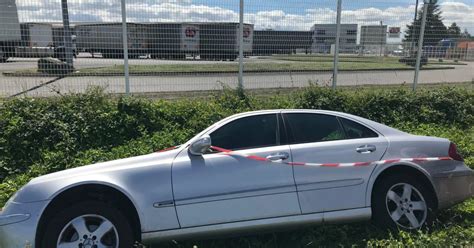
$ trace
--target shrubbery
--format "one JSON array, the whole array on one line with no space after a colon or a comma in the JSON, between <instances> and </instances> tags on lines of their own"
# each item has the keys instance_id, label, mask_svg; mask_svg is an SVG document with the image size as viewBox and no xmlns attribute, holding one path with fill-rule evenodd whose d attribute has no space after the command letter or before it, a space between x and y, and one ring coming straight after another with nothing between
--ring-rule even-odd
<instances>
[{"instance_id":1,"label":"shrubbery","mask_svg":"<svg viewBox=\"0 0 474 248\"><path fill-rule=\"evenodd\" d=\"M457 143L468 164L474 167L474 91L457 88L440 88L413 92L404 89L384 90L334 90L313 86L292 93L257 97L228 90L224 90L206 99L198 100L176 100L172 101L154 100L132 97L112 98L93 88L86 94L44 99L19 98L0 101L0 190L0 206L16 191L33 177L60 170L92 163L149 153L163 148L182 143L211 124L231 114L250 110L284 108L306 108L342 111L365 117L416 134L445 137ZM472 200L442 214L442 223L430 233L410 234L405 233L390 235L376 230L369 225L352 225L320 227L276 236L266 235L255 237L202 243L204 247L275 247L277 242L279 247L299 247L327 245L331 246L352 244L378 246L395 245L411 242L415 246L419 244L450 245L474 243L474 204ZM461 220L452 216L462 216L468 219ZM285 246L285 241L292 245ZM450 237L448 241L441 240Z\"/></svg>"}]
</instances>

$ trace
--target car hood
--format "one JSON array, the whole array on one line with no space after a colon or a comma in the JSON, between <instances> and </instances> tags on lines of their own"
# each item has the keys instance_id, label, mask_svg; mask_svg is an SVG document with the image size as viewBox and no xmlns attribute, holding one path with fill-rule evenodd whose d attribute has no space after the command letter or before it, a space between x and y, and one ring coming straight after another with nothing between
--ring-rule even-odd
<instances>
[{"instance_id":1,"label":"car hood","mask_svg":"<svg viewBox=\"0 0 474 248\"><path fill-rule=\"evenodd\" d=\"M128 171L132 172L141 168L149 166L159 167L162 166L170 166L173 160L182 149L173 150L128 158L93 164L65 170L41 176L33 179L18 192L16 197L15 202L30 202L44 200L48 198L56 191L60 188L75 184L85 180L97 181L106 180L118 174L122 175L126 175Z\"/></svg>"}]
</instances>

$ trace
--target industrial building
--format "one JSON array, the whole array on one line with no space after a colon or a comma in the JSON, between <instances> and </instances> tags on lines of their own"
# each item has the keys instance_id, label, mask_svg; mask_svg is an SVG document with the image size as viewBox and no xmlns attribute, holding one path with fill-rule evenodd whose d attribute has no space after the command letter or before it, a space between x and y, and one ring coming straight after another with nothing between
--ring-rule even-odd
<instances>
[{"instance_id":1,"label":"industrial building","mask_svg":"<svg viewBox=\"0 0 474 248\"><path fill-rule=\"evenodd\" d=\"M265 30L260 31L255 31L254 38L252 55L260 55L283 54L290 54L299 52L306 53L310 53L312 41L312 32L308 31L285 31Z\"/></svg>"},{"instance_id":2,"label":"industrial building","mask_svg":"<svg viewBox=\"0 0 474 248\"><path fill-rule=\"evenodd\" d=\"M387 25L365 25L367 26L361 26L360 45L364 52L375 53L379 53L384 54L385 46L387 43Z\"/></svg>"},{"instance_id":3,"label":"industrial building","mask_svg":"<svg viewBox=\"0 0 474 248\"><path fill-rule=\"evenodd\" d=\"M313 53L331 53L331 47L335 45L336 35L336 24L316 24L311 28L312 36L312 44L311 49ZM357 38L358 24L341 24L340 29L340 36L339 51L342 53L355 53L357 49Z\"/></svg>"}]
</instances>

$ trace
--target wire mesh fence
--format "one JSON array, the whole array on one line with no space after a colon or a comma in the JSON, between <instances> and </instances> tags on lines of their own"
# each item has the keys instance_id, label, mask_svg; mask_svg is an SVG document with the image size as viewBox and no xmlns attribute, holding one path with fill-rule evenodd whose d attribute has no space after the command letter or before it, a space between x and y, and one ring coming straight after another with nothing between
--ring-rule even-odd
<instances>
[{"instance_id":1,"label":"wire mesh fence","mask_svg":"<svg viewBox=\"0 0 474 248\"><path fill-rule=\"evenodd\" d=\"M321 85L373 85L413 83L418 59L421 69L418 81L422 83L473 81L474 74L474 40L470 35L474 30L474 3L467 1L408 1L378 0L363 1L331 0L277 0L273 1L239 0L218 1L208 0L147 1L143 0L99 1L58 0L0 0L0 96L15 96L20 95L47 96L72 92L83 92L91 85L104 87L108 93L148 93L215 90L225 85L236 88L240 81L246 89L303 87L311 83ZM424 15L426 19L421 53L418 52ZM337 4L341 1L340 26L337 25ZM239 74L240 64L244 70Z\"/></svg>"}]
</instances>

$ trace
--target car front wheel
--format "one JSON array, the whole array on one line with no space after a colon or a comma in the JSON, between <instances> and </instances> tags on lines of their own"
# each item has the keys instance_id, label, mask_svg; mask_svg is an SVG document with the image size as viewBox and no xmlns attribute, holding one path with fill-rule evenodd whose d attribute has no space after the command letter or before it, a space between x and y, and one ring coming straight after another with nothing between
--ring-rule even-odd
<instances>
[{"instance_id":1,"label":"car front wheel","mask_svg":"<svg viewBox=\"0 0 474 248\"><path fill-rule=\"evenodd\" d=\"M83 202L76 204L61 211L52 218L47 225L47 228L41 244L43 248L50 247L67 248L71 247L88 248L98 248L102 247L113 248L128 248L133 247L134 241L133 233L130 225L126 218L120 211L109 205L101 202L89 201L91 202Z\"/></svg>"},{"instance_id":2,"label":"car front wheel","mask_svg":"<svg viewBox=\"0 0 474 248\"><path fill-rule=\"evenodd\" d=\"M375 185L372 206L373 217L375 222L380 226L390 228L408 230L412 230L421 228L426 225L431 223L434 215L435 200L428 188L413 177L408 175L395 175L383 179L381 183Z\"/></svg>"}]
</instances>

